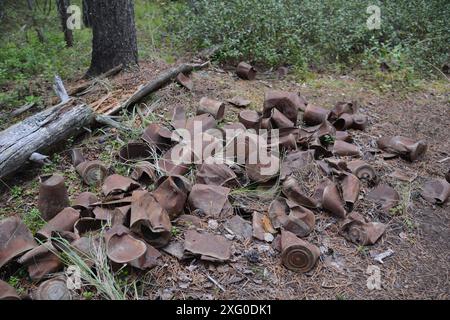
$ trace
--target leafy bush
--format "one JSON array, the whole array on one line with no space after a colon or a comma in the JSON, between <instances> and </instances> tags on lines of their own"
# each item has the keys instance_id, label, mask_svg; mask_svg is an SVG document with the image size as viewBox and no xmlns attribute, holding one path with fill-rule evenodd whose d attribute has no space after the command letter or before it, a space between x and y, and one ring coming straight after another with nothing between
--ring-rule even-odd
<instances>
[{"instance_id":1,"label":"leafy bush","mask_svg":"<svg viewBox=\"0 0 450 320\"><path fill-rule=\"evenodd\" d=\"M397 1L319 0L195 0L185 2L171 11L169 29L175 32L177 42L192 50L209 47L218 44L222 46L217 58L221 61L236 62L242 59L271 66L286 64L321 67L342 64L353 66L379 67L380 61L393 65L394 69L407 65L417 72L428 74L435 72L449 59L448 45L450 38L450 29L446 19L446 13L450 12L450 2L446 0L401 0ZM378 5L381 10L381 29L369 30L366 24L369 15L366 11L369 5Z\"/></svg>"}]
</instances>

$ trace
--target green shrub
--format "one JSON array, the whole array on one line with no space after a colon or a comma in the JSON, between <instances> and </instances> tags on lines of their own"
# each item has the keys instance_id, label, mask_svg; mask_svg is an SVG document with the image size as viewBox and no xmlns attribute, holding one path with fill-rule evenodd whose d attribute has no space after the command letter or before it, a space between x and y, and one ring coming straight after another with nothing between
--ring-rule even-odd
<instances>
[{"instance_id":1,"label":"green shrub","mask_svg":"<svg viewBox=\"0 0 450 320\"><path fill-rule=\"evenodd\" d=\"M242 59L271 66L290 64L302 67L310 66L320 69L326 67L333 68L338 64L354 67L378 68L380 61L393 64L394 69L408 67L415 71L427 75L434 73L449 59L448 45L450 38L450 29L445 16L450 10L450 2L446 0L361 1L356 0L197 0L185 2L182 6L172 7L168 29L176 33L176 42L192 51L218 44L222 46L216 57L219 61L236 62ZM365 24L370 15L366 12L368 5L378 5L381 10L381 29L369 30Z\"/></svg>"}]
</instances>

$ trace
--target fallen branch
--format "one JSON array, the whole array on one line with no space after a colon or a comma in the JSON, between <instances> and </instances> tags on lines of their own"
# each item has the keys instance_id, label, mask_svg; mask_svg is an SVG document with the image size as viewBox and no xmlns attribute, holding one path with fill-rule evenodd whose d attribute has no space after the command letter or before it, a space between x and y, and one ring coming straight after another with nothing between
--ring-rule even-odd
<instances>
[{"instance_id":1,"label":"fallen branch","mask_svg":"<svg viewBox=\"0 0 450 320\"><path fill-rule=\"evenodd\" d=\"M150 94L158 90L164 86L171 81L174 80L179 73L189 73L196 69L200 69L205 67L210 64L208 62L201 64L183 64L167 71L139 89L130 97L124 102L115 107L106 113L108 115L114 114L123 109L126 109L137 103Z\"/></svg>"},{"instance_id":2,"label":"fallen branch","mask_svg":"<svg viewBox=\"0 0 450 320\"><path fill-rule=\"evenodd\" d=\"M122 131L128 131L132 130L128 127L112 119L111 117L99 114L95 115L95 121L98 123L112 127Z\"/></svg>"},{"instance_id":3,"label":"fallen branch","mask_svg":"<svg viewBox=\"0 0 450 320\"><path fill-rule=\"evenodd\" d=\"M54 82L55 80L54 89L56 94L59 98L62 103L66 102L69 100L69 96L65 88L61 78L57 75L55 75Z\"/></svg>"},{"instance_id":4,"label":"fallen branch","mask_svg":"<svg viewBox=\"0 0 450 320\"><path fill-rule=\"evenodd\" d=\"M33 102L31 103L29 103L22 106L13 111L11 114L12 117L16 117L26 112L32 108L37 104Z\"/></svg>"}]
</instances>

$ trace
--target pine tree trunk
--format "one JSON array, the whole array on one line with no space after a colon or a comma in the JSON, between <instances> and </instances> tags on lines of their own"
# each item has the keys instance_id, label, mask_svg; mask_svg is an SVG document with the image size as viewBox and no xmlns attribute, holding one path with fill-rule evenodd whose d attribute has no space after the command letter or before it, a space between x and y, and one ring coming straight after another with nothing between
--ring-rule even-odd
<instances>
[{"instance_id":1,"label":"pine tree trunk","mask_svg":"<svg viewBox=\"0 0 450 320\"><path fill-rule=\"evenodd\" d=\"M92 26L92 21L91 4L92 0L84 0L82 1L83 15L83 23L86 28L91 28Z\"/></svg>"},{"instance_id":2,"label":"pine tree trunk","mask_svg":"<svg viewBox=\"0 0 450 320\"><path fill-rule=\"evenodd\" d=\"M125 66L137 65L138 61L138 56L135 25L134 18L134 6L132 0L117 0L113 1L107 0L97 0L89 2L92 15L93 45L91 64L89 71L87 73L88 76L95 76L103 73L121 64Z\"/></svg>"},{"instance_id":3,"label":"pine tree trunk","mask_svg":"<svg viewBox=\"0 0 450 320\"><path fill-rule=\"evenodd\" d=\"M67 21L69 17L68 12L67 14L67 9L70 5L70 0L57 0L56 2L61 21L61 25L64 35L65 40L67 47L72 47L73 45L73 32L67 26Z\"/></svg>"}]
</instances>

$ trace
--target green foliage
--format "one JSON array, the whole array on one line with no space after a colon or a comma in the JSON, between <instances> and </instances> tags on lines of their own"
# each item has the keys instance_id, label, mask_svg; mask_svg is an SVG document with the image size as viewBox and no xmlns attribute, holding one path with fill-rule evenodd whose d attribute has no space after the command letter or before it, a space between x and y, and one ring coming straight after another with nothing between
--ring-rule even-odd
<instances>
[{"instance_id":1,"label":"green foliage","mask_svg":"<svg viewBox=\"0 0 450 320\"><path fill-rule=\"evenodd\" d=\"M40 213L38 209L34 208L23 214L23 221L28 228L29 228L32 233L34 233L40 229L42 228L45 223L45 222L42 218Z\"/></svg>"},{"instance_id":2,"label":"green foliage","mask_svg":"<svg viewBox=\"0 0 450 320\"><path fill-rule=\"evenodd\" d=\"M18 198L22 195L23 191L22 187L15 185L17 186L13 186L10 191L12 198Z\"/></svg>"},{"instance_id":3,"label":"green foliage","mask_svg":"<svg viewBox=\"0 0 450 320\"><path fill-rule=\"evenodd\" d=\"M55 2L49 2L35 1L36 10L30 11L24 1L9 1L4 3L0 1L3 5L0 20L0 84L0 109L10 109L32 102L43 104L42 94L48 93L53 83L54 75L58 74L66 82L83 75L89 66L91 56L92 38L92 33L89 28L85 28L73 30L74 42L74 47L68 49L65 43ZM162 53L161 47L169 42L164 40L164 34L162 30L164 19L162 8L166 5L159 1L135 0L135 18L138 40L139 54L141 58L153 58L160 54L168 61L174 60L167 52ZM45 41L41 43L36 31L36 27L41 30ZM72 0L71 4L81 6L82 0Z\"/></svg>"},{"instance_id":4,"label":"green foliage","mask_svg":"<svg viewBox=\"0 0 450 320\"><path fill-rule=\"evenodd\" d=\"M171 231L171 233L173 237L177 237L180 234L181 230L175 226L172 226Z\"/></svg>"},{"instance_id":5,"label":"green foliage","mask_svg":"<svg viewBox=\"0 0 450 320\"><path fill-rule=\"evenodd\" d=\"M0 28L5 31L0 34L0 87L6 88L5 92L0 94L0 107L11 108L32 102L42 104L41 95L52 85L55 74L60 75L64 81L78 76L81 69L86 69L90 61L91 33L89 29L74 30L74 47L67 49L63 34L60 28L60 20L54 4L46 10L38 6L32 13L23 2L21 5L10 2L5 4L4 13L5 19L0 21ZM44 42L40 42L33 24L32 18L44 36ZM76 0L71 3L80 5L81 1Z\"/></svg>"},{"instance_id":6,"label":"green foliage","mask_svg":"<svg viewBox=\"0 0 450 320\"><path fill-rule=\"evenodd\" d=\"M82 294L83 298L87 300L92 300L93 296L94 298L94 293L90 291L84 291Z\"/></svg>"},{"instance_id":7,"label":"green foliage","mask_svg":"<svg viewBox=\"0 0 450 320\"><path fill-rule=\"evenodd\" d=\"M369 71L378 70L381 62L388 64L392 71L407 70L401 76L408 76L410 71L419 72L425 75L434 74L449 58L448 44L450 39L450 29L446 19L446 13L450 12L450 2L443 0L373 1L369 2L353 0L228 0L198 0L182 6L171 7L171 17L168 28L177 34L176 41L191 50L219 44L221 48L216 57L219 61L235 62L245 60L272 66L287 64L295 65L298 70L304 70L308 67L335 69L344 65L348 67L363 67ZM381 10L381 29L369 30L366 23L370 15L366 12L368 5L378 5Z\"/></svg>"}]
</instances>

